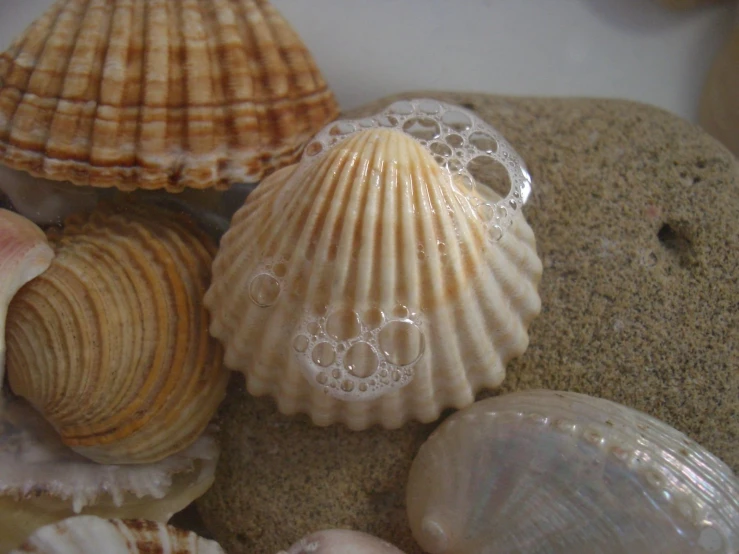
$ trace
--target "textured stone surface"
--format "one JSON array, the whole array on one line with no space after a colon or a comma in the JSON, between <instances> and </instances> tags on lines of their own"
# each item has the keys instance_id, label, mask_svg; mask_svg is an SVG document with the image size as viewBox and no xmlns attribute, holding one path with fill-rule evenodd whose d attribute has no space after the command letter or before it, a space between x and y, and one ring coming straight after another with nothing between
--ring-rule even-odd
<instances>
[{"instance_id":1,"label":"textured stone surface","mask_svg":"<svg viewBox=\"0 0 739 554\"><path fill-rule=\"evenodd\" d=\"M739 173L734 156L697 127L656 108L624 101L573 99L524 99L472 94L417 93L404 96L432 96L472 108L502 132L527 161L536 187L524 213L534 229L545 268L540 290L544 309L530 329L531 346L525 355L510 364L502 392L536 387L569 390L603 397L643 410L675 426L739 469ZM215 486L198 504L207 524L229 552L273 553L308 533L322 528L348 527L378 535L411 553L418 552L407 528L403 497L407 473L414 454L435 425L410 425L393 433L377 429L355 434L342 428L315 429L304 417L288 418L277 414L270 399L250 399L239 385L233 388L220 413L224 444ZM370 114L392 100L384 99L362 111Z\"/></svg>"}]
</instances>

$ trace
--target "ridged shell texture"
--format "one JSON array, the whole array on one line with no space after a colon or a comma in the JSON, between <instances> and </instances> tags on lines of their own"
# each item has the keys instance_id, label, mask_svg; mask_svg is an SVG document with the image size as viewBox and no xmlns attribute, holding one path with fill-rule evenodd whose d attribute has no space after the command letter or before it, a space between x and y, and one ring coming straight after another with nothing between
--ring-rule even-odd
<instances>
[{"instance_id":1,"label":"ridged shell texture","mask_svg":"<svg viewBox=\"0 0 739 554\"><path fill-rule=\"evenodd\" d=\"M194 533L167 525L144 520L107 520L91 516L80 516L47 526L37 531L21 546L12 553L57 554L152 554L225 554L216 542L202 538Z\"/></svg>"},{"instance_id":2,"label":"ridged shell texture","mask_svg":"<svg viewBox=\"0 0 739 554\"><path fill-rule=\"evenodd\" d=\"M407 490L407 510L413 534L424 551L433 554L698 554L703 553L736 554L739 550L739 482L726 465L678 431L648 415L609 401L574 393L538 390L521 392L483 400L447 419L422 447L412 465Z\"/></svg>"},{"instance_id":3,"label":"ridged shell texture","mask_svg":"<svg viewBox=\"0 0 739 554\"><path fill-rule=\"evenodd\" d=\"M208 423L224 395L229 373L222 368L222 349L208 334L208 316L201 300L210 280L210 266L215 248L210 239L185 218L181 220L162 211L125 206L118 209L102 208L89 216L69 218L61 236L54 238L55 260L45 274L20 290L9 307L7 330L7 369L11 389L28 400L59 432L64 443L85 456L103 463L138 463L158 461L192 444Z\"/></svg>"},{"instance_id":4,"label":"ridged shell texture","mask_svg":"<svg viewBox=\"0 0 739 554\"><path fill-rule=\"evenodd\" d=\"M305 142L338 113L337 105L306 47L287 22L266 0L57 0L0 58L0 162L45 178L101 187L138 188L225 188L234 182L251 182L297 158Z\"/></svg>"},{"instance_id":5,"label":"ridged shell texture","mask_svg":"<svg viewBox=\"0 0 739 554\"><path fill-rule=\"evenodd\" d=\"M532 232L520 212L521 196L510 216L512 227L497 241L491 240L489 223L477 213L485 196L463 186L433 158L433 150L403 130L403 119L399 114L392 129L379 124L340 122L318 135L324 151L307 150L301 164L281 170L260 184L233 219L214 263L213 283L205 298L213 320L211 332L225 344L227 367L245 372L250 393L274 395L283 413L306 412L321 426L340 421L357 430L378 423L393 429L410 419L433 421L445 407L471 404L479 388L497 386L503 379L507 360L524 352L528 344L527 327L541 308L537 288L542 269ZM500 159L514 156L497 133ZM357 130L341 137L341 129Z\"/></svg>"}]
</instances>

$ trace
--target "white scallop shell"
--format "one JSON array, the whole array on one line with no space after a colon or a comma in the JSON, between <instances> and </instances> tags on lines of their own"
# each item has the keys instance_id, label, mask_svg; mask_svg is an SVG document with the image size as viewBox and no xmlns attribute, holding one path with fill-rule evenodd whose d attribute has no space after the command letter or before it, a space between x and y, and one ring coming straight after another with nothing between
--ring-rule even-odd
<instances>
[{"instance_id":1,"label":"white scallop shell","mask_svg":"<svg viewBox=\"0 0 739 554\"><path fill-rule=\"evenodd\" d=\"M37 528L79 514L90 514L111 518L142 518L164 522L205 492L213 482L219 451L212 428L200 436L195 443L183 451L156 463L128 465L104 465L93 462L65 447L52 427L23 400L16 398L7 399L0 391L0 554L15 547Z\"/></svg>"},{"instance_id":2,"label":"white scallop shell","mask_svg":"<svg viewBox=\"0 0 739 554\"><path fill-rule=\"evenodd\" d=\"M288 550L277 554L400 554L404 554L400 550L385 541L371 535L356 531L339 529L325 530L310 534L291 546Z\"/></svg>"},{"instance_id":3,"label":"white scallop shell","mask_svg":"<svg viewBox=\"0 0 739 554\"><path fill-rule=\"evenodd\" d=\"M10 554L32 553L37 554L171 554L225 554L223 550L216 542L202 538L192 532L179 529L165 524L144 520L103 519L93 516L80 516L61 521L41 528L31 535L25 543Z\"/></svg>"},{"instance_id":4,"label":"white scallop shell","mask_svg":"<svg viewBox=\"0 0 739 554\"><path fill-rule=\"evenodd\" d=\"M713 553L732 554L739 552L739 482L726 465L678 431L649 416L613 402L574 393L537 390L515 393L481 401L447 419L422 447L412 465L407 492L407 507L413 535L424 550L431 554L516 553L683 554Z\"/></svg>"},{"instance_id":5,"label":"white scallop shell","mask_svg":"<svg viewBox=\"0 0 739 554\"><path fill-rule=\"evenodd\" d=\"M212 315L211 333L224 344L226 366L245 372L250 393L274 396L282 413L305 412L320 426L342 421L355 430L378 423L393 429L412 419L431 422L448 406L468 406L480 388L499 386L508 360L523 353L528 345L527 327L541 309L537 288L542 269L533 234L519 210L530 190L530 181L518 158L501 136L469 112L433 101L420 100L392 106L386 114L357 122L341 121L323 130L307 148L301 164L278 171L260 184L233 219L214 262L212 285L204 299ZM463 163L474 155L496 162L508 172L512 187L507 198L474 184ZM445 137L461 149L459 157L442 144ZM462 169L456 174L442 167L441 163ZM429 101L437 108L431 115Z\"/></svg>"}]
</instances>

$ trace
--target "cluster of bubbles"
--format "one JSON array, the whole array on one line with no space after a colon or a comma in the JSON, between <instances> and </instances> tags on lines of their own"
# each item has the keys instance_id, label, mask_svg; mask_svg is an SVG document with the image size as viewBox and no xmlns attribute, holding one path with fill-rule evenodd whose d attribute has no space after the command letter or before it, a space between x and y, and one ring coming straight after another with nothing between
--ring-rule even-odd
<instances>
[{"instance_id":1,"label":"cluster of bubbles","mask_svg":"<svg viewBox=\"0 0 739 554\"><path fill-rule=\"evenodd\" d=\"M356 120L341 120L329 125L316 135L305 148L302 163L310 163L321 154L348 137L360 131L376 128L387 128L401 130L425 146L440 166L448 171L452 179L461 185L462 190L478 191L478 195L468 197L485 226L490 240L499 241L513 222L513 216L527 200L531 190L531 178L522 160L501 134L470 111L463 108L432 99L416 99L395 102L382 112L372 117ZM490 178L500 168L505 170L510 187L508 191L486 190L491 184Z\"/></svg>"},{"instance_id":2,"label":"cluster of bubbles","mask_svg":"<svg viewBox=\"0 0 739 554\"><path fill-rule=\"evenodd\" d=\"M344 401L364 401L379 397L394 389L402 388L414 378L414 368L424 355L425 340L420 317L404 306L399 305L389 312L385 312L375 307L360 312L347 308L327 310L320 314L309 313L302 320L292 341L292 347L302 370L311 384L324 389L327 394Z\"/></svg>"}]
</instances>

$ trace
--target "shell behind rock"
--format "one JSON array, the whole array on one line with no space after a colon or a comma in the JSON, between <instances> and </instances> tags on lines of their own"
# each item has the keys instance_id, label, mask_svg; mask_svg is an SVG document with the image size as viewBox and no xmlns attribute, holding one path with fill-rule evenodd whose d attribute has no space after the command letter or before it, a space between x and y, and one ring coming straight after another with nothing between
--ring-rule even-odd
<instances>
[{"instance_id":1,"label":"shell behind rock","mask_svg":"<svg viewBox=\"0 0 739 554\"><path fill-rule=\"evenodd\" d=\"M400 550L385 541L368 534L350 530L335 529L316 532L302 539L293 545L286 551L280 552L279 554L399 554L404 554Z\"/></svg>"},{"instance_id":2,"label":"shell behind rock","mask_svg":"<svg viewBox=\"0 0 739 554\"><path fill-rule=\"evenodd\" d=\"M163 524L145 520L125 520L115 519L107 520L92 516L80 516L62 521L42 528L35 532L26 542L13 552L13 554L29 553L40 554L152 554L225 554L216 542L202 538L194 533Z\"/></svg>"},{"instance_id":3,"label":"shell behind rock","mask_svg":"<svg viewBox=\"0 0 739 554\"><path fill-rule=\"evenodd\" d=\"M208 315L201 301L210 278L210 265L215 248L210 239L189 221L156 209L123 205L119 208L103 208L89 215L69 219L60 236L52 236L57 257L43 276L23 288L15 297L9 308L7 330L7 367L10 386L16 394L27 399L57 429L64 443L83 455L102 463L141 463L161 460L193 443L207 425L224 396L229 373L222 368L222 349L208 334Z\"/></svg>"},{"instance_id":4,"label":"shell behind rock","mask_svg":"<svg viewBox=\"0 0 739 554\"><path fill-rule=\"evenodd\" d=\"M5 356L5 323L8 306L13 297L22 286L39 275L48 268L54 256L54 252L49 245L45 235L34 223L13 212L0 208L0 388L4 380Z\"/></svg>"},{"instance_id":5,"label":"shell behind rock","mask_svg":"<svg viewBox=\"0 0 739 554\"><path fill-rule=\"evenodd\" d=\"M523 353L528 345L527 327L541 309L537 289L542 269L532 231L521 214L522 194L516 187L500 212L509 214L512 227L496 242L489 233L503 230L482 217L476 209L497 210L443 167L429 148L401 129L413 128L413 117L391 114L362 122L339 122L330 126L308 146L302 164L280 170L261 183L235 215L213 265L213 284L204 298L213 318L211 333L224 343L226 366L245 372L250 393L275 397L282 413L307 412L318 426L341 421L356 430L378 424L394 429L411 419L434 421L445 407L469 405L478 389L500 385L508 360ZM425 118L442 133L443 114L451 114L474 135L472 114L434 102L440 121ZM491 129L477 120L478 129L497 137L499 159L513 162L512 149ZM431 107L420 101L391 109L410 114ZM360 129L341 138L342 129ZM461 141L462 135L450 130L450 135ZM424 134L430 128L418 124Z\"/></svg>"},{"instance_id":6,"label":"shell behind rock","mask_svg":"<svg viewBox=\"0 0 739 554\"><path fill-rule=\"evenodd\" d=\"M425 551L431 554L515 553L694 554L702 552L733 554L739 551L739 482L726 465L673 428L645 414L615 403L579 394L539 390L510 394L481 401L447 419L420 449L411 469L407 492L407 507L413 535Z\"/></svg>"},{"instance_id":7,"label":"shell behind rock","mask_svg":"<svg viewBox=\"0 0 739 554\"><path fill-rule=\"evenodd\" d=\"M165 522L205 492L213 483L219 451L212 429L207 430L188 448L157 463L119 466L97 464L77 454L62 444L57 434L45 420L22 399L0 397L0 515L0 554L18 546L37 528L79 514L97 515L102 517L139 518Z\"/></svg>"},{"instance_id":8,"label":"shell behind rock","mask_svg":"<svg viewBox=\"0 0 739 554\"><path fill-rule=\"evenodd\" d=\"M0 162L40 177L100 187L181 190L185 188L226 188L234 182L255 182L272 170L293 162L312 135L338 114L337 105L307 49L290 26L267 0L57 0L0 58Z\"/></svg>"}]
</instances>

